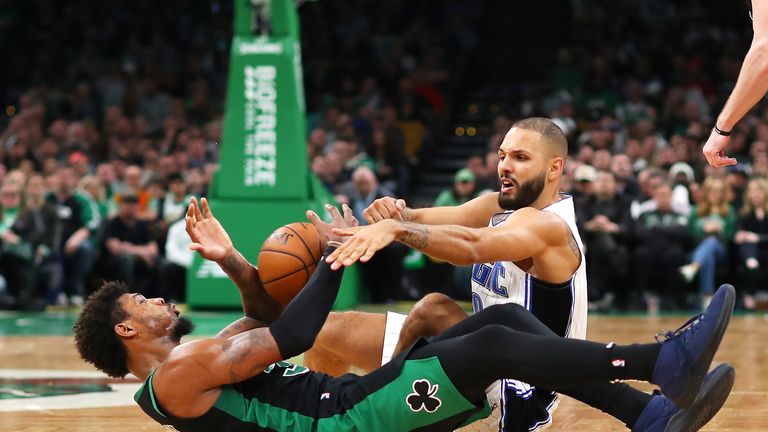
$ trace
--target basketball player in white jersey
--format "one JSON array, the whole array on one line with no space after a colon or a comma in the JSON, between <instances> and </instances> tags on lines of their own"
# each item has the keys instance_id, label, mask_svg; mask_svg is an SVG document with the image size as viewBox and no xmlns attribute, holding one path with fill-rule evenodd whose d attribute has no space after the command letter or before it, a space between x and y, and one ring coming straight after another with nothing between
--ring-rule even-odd
<instances>
[{"instance_id":1,"label":"basketball player in white jersey","mask_svg":"<svg viewBox=\"0 0 768 432\"><path fill-rule=\"evenodd\" d=\"M475 312L493 304L513 302L522 305L559 336L584 339L586 335L586 276L582 244L575 222L573 198L559 193L559 183L567 153L567 141L561 130L547 118L529 118L516 123L507 134L499 150L500 193L479 197L461 206L413 210L404 206L404 201L387 198L377 200L364 214L373 225L343 232L353 236L328 259L334 268L369 259L375 252L393 241L402 242L435 258L459 265L474 264L472 278L472 301ZM367 369L371 352L380 352L384 320L380 315L352 312L330 316L312 351L304 357L308 366L329 371L349 363ZM675 410L662 396L653 397L623 384L604 383L578 387L562 392L613 415L633 429L648 430L650 417L665 424ZM549 390L535 388L516 380L504 380L489 392L489 401L500 406L500 430L535 430L551 423L551 414L557 404L557 395ZM417 304L405 321L394 354L409 346L416 338L439 334L467 316L459 306L445 296L432 293ZM396 315L388 314L383 352L384 362L388 357L386 337L399 332L398 324L392 325Z\"/></svg>"}]
</instances>

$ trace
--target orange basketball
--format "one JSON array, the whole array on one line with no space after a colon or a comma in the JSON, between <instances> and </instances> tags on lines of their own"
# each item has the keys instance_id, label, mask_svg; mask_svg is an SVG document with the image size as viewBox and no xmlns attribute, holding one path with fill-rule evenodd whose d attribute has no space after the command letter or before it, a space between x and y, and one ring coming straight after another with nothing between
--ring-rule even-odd
<instances>
[{"instance_id":1,"label":"orange basketball","mask_svg":"<svg viewBox=\"0 0 768 432\"><path fill-rule=\"evenodd\" d=\"M283 305L288 304L307 282L322 256L321 243L316 228L310 223L297 222L282 226L276 230L267 238L263 244L258 257L258 266L260 278L267 292L276 300Z\"/></svg>"}]
</instances>

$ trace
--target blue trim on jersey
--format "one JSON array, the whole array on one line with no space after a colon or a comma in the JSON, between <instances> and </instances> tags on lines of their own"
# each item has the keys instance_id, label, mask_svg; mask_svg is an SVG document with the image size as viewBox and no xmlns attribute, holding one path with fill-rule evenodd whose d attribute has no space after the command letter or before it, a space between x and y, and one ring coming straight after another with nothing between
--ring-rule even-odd
<instances>
[{"instance_id":1,"label":"blue trim on jersey","mask_svg":"<svg viewBox=\"0 0 768 432\"><path fill-rule=\"evenodd\" d=\"M526 400L532 398L535 387L531 386L530 388L526 390L522 388L518 388L516 385L517 381L510 379L504 379L504 387L507 389L513 389L516 396Z\"/></svg>"},{"instance_id":2,"label":"blue trim on jersey","mask_svg":"<svg viewBox=\"0 0 768 432\"><path fill-rule=\"evenodd\" d=\"M528 310L531 311L532 293L532 275L526 272L525 285L525 297L523 306Z\"/></svg>"},{"instance_id":3,"label":"blue trim on jersey","mask_svg":"<svg viewBox=\"0 0 768 432\"><path fill-rule=\"evenodd\" d=\"M547 415L547 419L542 421L538 421L533 425L528 427L530 432L540 427L552 422L552 414L550 410L554 404L558 399L558 395L556 392L552 400L546 408Z\"/></svg>"},{"instance_id":4,"label":"blue trim on jersey","mask_svg":"<svg viewBox=\"0 0 768 432\"><path fill-rule=\"evenodd\" d=\"M568 323L567 323L564 336L567 338L572 324L574 313L574 305L576 300L575 297L575 276L576 275L572 276L570 281L571 303Z\"/></svg>"},{"instance_id":5,"label":"blue trim on jersey","mask_svg":"<svg viewBox=\"0 0 768 432\"><path fill-rule=\"evenodd\" d=\"M505 428L506 423L507 409L507 400L505 388L504 380L502 380L501 397L501 413L499 423L500 432L506 432L506 426Z\"/></svg>"}]
</instances>

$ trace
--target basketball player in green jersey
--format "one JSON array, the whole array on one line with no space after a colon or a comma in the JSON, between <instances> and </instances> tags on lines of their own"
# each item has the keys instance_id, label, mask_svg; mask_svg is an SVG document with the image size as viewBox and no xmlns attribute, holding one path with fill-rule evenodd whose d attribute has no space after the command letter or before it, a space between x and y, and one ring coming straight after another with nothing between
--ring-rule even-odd
<instances>
[{"instance_id":1,"label":"basketball player in green jersey","mask_svg":"<svg viewBox=\"0 0 768 432\"><path fill-rule=\"evenodd\" d=\"M733 369L723 364L705 377L731 316L735 296L733 286L721 286L704 314L689 322L661 343L626 346L560 338L518 304L490 306L429 341L420 340L386 365L365 376L346 375L335 379L283 361L310 348L331 308L340 287L341 275L322 260L309 282L270 325L256 317L246 317L225 328L218 336L180 344L181 337L191 331L191 323L171 304L127 291L121 283L106 283L89 298L74 328L77 347L83 358L111 376L120 377L130 372L145 382L134 398L143 410L155 421L181 431L428 431L451 430L486 413L485 387L505 376L553 389L620 379L635 379L653 382L681 408L672 421L662 418L664 430L691 430L701 424L702 411L718 410L732 386ZM324 255L330 255L342 239L332 237L332 229L356 225L347 207L343 218L332 208L333 225L322 224L314 213L307 214L324 237L329 239ZM203 214L190 206L187 218L192 233L212 226L203 220L215 221L204 200ZM196 242L193 248L210 257L220 252Z\"/></svg>"}]
</instances>

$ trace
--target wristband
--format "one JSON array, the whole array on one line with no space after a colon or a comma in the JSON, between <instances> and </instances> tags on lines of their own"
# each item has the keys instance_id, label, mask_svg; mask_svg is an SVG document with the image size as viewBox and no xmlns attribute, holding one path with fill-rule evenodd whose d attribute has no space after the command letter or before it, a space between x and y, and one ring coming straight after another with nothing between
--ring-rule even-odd
<instances>
[{"instance_id":1,"label":"wristband","mask_svg":"<svg viewBox=\"0 0 768 432\"><path fill-rule=\"evenodd\" d=\"M714 130L717 134L718 134L722 136L731 136L732 132L733 131L724 131L718 128L716 124L715 123Z\"/></svg>"}]
</instances>

